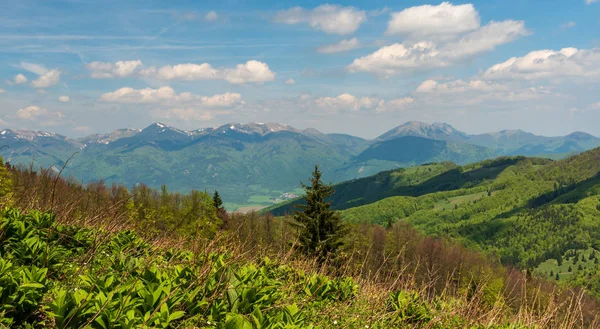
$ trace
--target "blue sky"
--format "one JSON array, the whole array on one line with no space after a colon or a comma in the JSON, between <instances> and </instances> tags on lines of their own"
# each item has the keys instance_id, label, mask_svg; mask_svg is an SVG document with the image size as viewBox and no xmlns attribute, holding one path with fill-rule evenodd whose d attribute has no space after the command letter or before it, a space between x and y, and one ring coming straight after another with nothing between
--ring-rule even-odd
<instances>
[{"instance_id":1,"label":"blue sky","mask_svg":"<svg viewBox=\"0 0 600 329\"><path fill-rule=\"evenodd\" d=\"M142 128L157 120L185 129L214 126L230 122L281 122L300 128L314 127L325 132L343 132L370 138L407 121L446 122L466 132L477 133L509 129L522 129L544 135L559 135L578 130L600 135L600 28L600 1L582 0L525 1L521 0L454 2L397 1L347 1L326 3L317 1L94 1L83 0L41 1L1 1L0 7L0 124L7 128L48 130L74 137L122 128Z\"/></svg>"}]
</instances>

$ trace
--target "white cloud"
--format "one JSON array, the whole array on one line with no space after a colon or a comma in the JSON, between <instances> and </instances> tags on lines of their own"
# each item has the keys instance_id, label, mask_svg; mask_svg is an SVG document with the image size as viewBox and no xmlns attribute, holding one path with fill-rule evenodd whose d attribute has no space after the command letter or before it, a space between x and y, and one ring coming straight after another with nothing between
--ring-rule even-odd
<instances>
[{"instance_id":1,"label":"white cloud","mask_svg":"<svg viewBox=\"0 0 600 329\"><path fill-rule=\"evenodd\" d=\"M88 64L87 67L91 74L92 78L122 78L131 76L156 78L162 80L186 80L190 81L199 80L224 80L234 84L258 83L259 84L275 80L276 74L270 70L267 64L253 59L242 64L238 64L235 68L215 68L208 63L196 64L189 63L185 64L170 65L166 65L159 68L154 67L144 68L143 63L139 61L120 61L115 63L95 62Z\"/></svg>"},{"instance_id":2,"label":"white cloud","mask_svg":"<svg viewBox=\"0 0 600 329\"><path fill-rule=\"evenodd\" d=\"M600 0L585 0L586 4L588 4L588 5L596 2L600 1Z\"/></svg>"},{"instance_id":3,"label":"white cloud","mask_svg":"<svg viewBox=\"0 0 600 329\"><path fill-rule=\"evenodd\" d=\"M353 33L359 28L361 24L367 20L366 12L353 7L344 7L339 5L323 4L311 10L307 10L300 7L296 7L286 10L278 12L275 17L275 21L279 23L290 24L308 23L313 28L329 34L336 34L345 35Z\"/></svg>"},{"instance_id":4,"label":"white cloud","mask_svg":"<svg viewBox=\"0 0 600 329\"><path fill-rule=\"evenodd\" d=\"M411 97L403 97L405 98L400 98L389 101L382 104L375 109L375 111L379 113L396 111L404 109L409 106L415 102L415 99Z\"/></svg>"},{"instance_id":5,"label":"white cloud","mask_svg":"<svg viewBox=\"0 0 600 329\"><path fill-rule=\"evenodd\" d=\"M288 85L294 85L296 83L295 79L291 78L287 80L284 83Z\"/></svg>"},{"instance_id":6,"label":"white cloud","mask_svg":"<svg viewBox=\"0 0 600 329\"><path fill-rule=\"evenodd\" d=\"M199 64L180 64L172 66L164 66L156 71L156 77L163 80L170 80L174 79L183 80L205 80L218 79L218 71L211 66L211 65L207 63Z\"/></svg>"},{"instance_id":7,"label":"white cloud","mask_svg":"<svg viewBox=\"0 0 600 329\"><path fill-rule=\"evenodd\" d=\"M40 76L39 78L32 81L31 84L34 88L47 88L55 85L59 83L60 82L61 72L57 69L53 69Z\"/></svg>"},{"instance_id":8,"label":"white cloud","mask_svg":"<svg viewBox=\"0 0 600 329\"><path fill-rule=\"evenodd\" d=\"M47 115L48 111L47 109L41 108L37 106L30 106L23 108L19 109L16 113L16 117L19 119L24 120L32 120L38 118L38 117Z\"/></svg>"},{"instance_id":9,"label":"white cloud","mask_svg":"<svg viewBox=\"0 0 600 329\"><path fill-rule=\"evenodd\" d=\"M545 79L554 79L572 77L576 78L591 77L597 78L600 77L600 48L595 48L590 50L571 48L564 48L559 51L549 50L540 50L531 52L522 57L514 57L502 63L494 65L485 71L483 75L486 79L522 79L526 80Z\"/></svg>"},{"instance_id":10,"label":"white cloud","mask_svg":"<svg viewBox=\"0 0 600 329\"><path fill-rule=\"evenodd\" d=\"M70 97L68 96L61 96L57 99L61 102L65 103L70 101Z\"/></svg>"},{"instance_id":11,"label":"white cloud","mask_svg":"<svg viewBox=\"0 0 600 329\"><path fill-rule=\"evenodd\" d=\"M201 96L186 92L178 94L170 87L166 86L155 89L150 88L140 89L136 89L128 87L121 88L113 92L106 93L100 96L100 100L107 102L140 104L144 103L179 104L194 104L212 108L221 107L231 107L243 103L241 95L236 93L231 93L219 94L212 96Z\"/></svg>"},{"instance_id":12,"label":"white cloud","mask_svg":"<svg viewBox=\"0 0 600 329\"><path fill-rule=\"evenodd\" d=\"M426 37L454 35L468 32L479 28L480 24L480 18L478 13L475 9L472 4L459 5L455 6L448 2L444 2L437 6L427 5L418 6L407 8L400 12L391 13L391 18L388 24L387 33L393 35L403 35L411 37Z\"/></svg>"},{"instance_id":13,"label":"white cloud","mask_svg":"<svg viewBox=\"0 0 600 329\"><path fill-rule=\"evenodd\" d=\"M443 83L433 80L426 80L416 89L413 95L418 100L421 105L425 106L458 107L479 105L483 103L490 107L502 106L502 104L520 102L539 101L543 99L551 100L564 99L563 95L543 86L533 87L523 87L518 83L507 84L477 79L471 80L456 80Z\"/></svg>"},{"instance_id":14,"label":"white cloud","mask_svg":"<svg viewBox=\"0 0 600 329\"><path fill-rule=\"evenodd\" d=\"M274 80L276 74L270 70L267 64L259 61L251 60L243 64L239 64L234 68L229 68L215 69L209 63L197 64L181 64L173 66L164 66L158 69L156 76L160 79L167 80L224 80L234 84L257 83L262 83Z\"/></svg>"},{"instance_id":15,"label":"white cloud","mask_svg":"<svg viewBox=\"0 0 600 329\"><path fill-rule=\"evenodd\" d=\"M444 83L439 83L434 80L425 80L416 90L417 93L453 93L476 92L485 92L506 90L509 88L504 85L481 80L474 80L468 81L460 80Z\"/></svg>"},{"instance_id":16,"label":"white cloud","mask_svg":"<svg viewBox=\"0 0 600 329\"><path fill-rule=\"evenodd\" d=\"M115 91L102 94L100 100L107 102L128 103L157 103L167 101L174 101L178 96L171 87L161 87L157 89L146 88L144 89L136 89L128 87L124 87Z\"/></svg>"},{"instance_id":17,"label":"white cloud","mask_svg":"<svg viewBox=\"0 0 600 329\"><path fill-rule=\"evenodd\" d=\"M394 44L383 47L371 54L354 60L346 69L350 72L368 72L383 76L389 76L412 70L419 68L440 67L449 66L447 60L440 56L440 52L434 43L428 42L422 42L411 46L406 46L403 44Z\"/></svg>"},{"instance_id":18,"label":"white cloud","mask_svg":"<svg viewBox=\"0 0 600 329\"><path fill-rule=\"evenodd\" d=\"M60 82L61 72L59 69L54 69L50 70L42 65L31 63L23 62L18 66L39 76L36 80L31 81L31 85L35 88L47 88L55 85ZM18 84L17 80L21 83L25 83L27 79L21 75L16 75L13 83Z\"/></svg>"},{"instance_id":19,"label":"white cloud","mask_svg":"<svg viewBox=\"0 0 600 329\"><path fill-rule=\"evenodd\" d=\"M409 105L414 103L416 101L411 97L407 97L386 101L377 97L362 97L360 98L350 94L342 94L336 97L325 97L314 99L314 106L320 110L327 114L335 114L341 112L347 111L351 112L368 111L379 113L392 111L404 108ZM307 107L313 107L310 102Z\"/></svg>"},{"instance_id":20,"label":"white cloud","mask_svg":"<svg viewBox=\"0 0 600 329\"><path fill-rule=\"evenodd\" d=\"M5 90L1 88L0 89L0 94L6 93L5 92Z\"/></svg>"},{"instance_id":21,"label":"white cloud","mask_svg":"<svg viewBox=\"0 0 600 329\"><path fill-rule=\"evenodd\" d=\"M600 110L600 102L595 102L597 103L594 103L588 106L588 108L595 110Z\"/></svg>"},{"instance_id":22,"label":"white cloud","mask_svg":"<svg viewBox=\"0 0 600 329\"><path fill-rule=\"evenodd\" d=\"M209 11L204 17L205 20L211 22L216 21L218 18L218 14L214 11Z\"/></svg>"},{"instance_id":23,"label":"white cloud","mask_svg":"<svg viewBox=\"0 0 600 329\"><path fill-rule=\"evenodd\" d=\"M48 69L42 65L31 63L26 62L22 62L18 67L19 67L35 74L39 76L40 76L48 72Z\"/></svg>"},{"instance_id":24,"label":"white cloud","mask_svg":"<svg viewBox=\"0 0 600 329\"><path fill-rule=\"evenodd\" d=\"M92 62L86 65L86 67L90 72L91 77L96 79L111 78L122 78L132 76L140 73L143 67L142 61L138 60L133 61L119 61L115 63L101 62Z\"/></svg>"},{"instance_id":25,"label":"white cloud","mask_svg":"<svg viewBox=\"0 0 600 329\"><path fill-rule=\"evenodd\" d=\"M16 85L18 85L23 84L28 82L28 79L22 74L17 74L13 79L12 83Z\"/></svg>"},{"instance_id":26,"label":"white cloud","mask_svg":"<svg viewBox=\"0 0 600 329\"><path fill-rule=\"evenodd\" d=\"M568 29L576 26L576 22L571 21L563 24L561 24L561 28L566 29Z\"/></svg>"},{"instance_id":27,"label":"white cloud","mask_svg":"<svg viewBox=\"0 0 600 329\"><path fill-rule=\"evenodd\" d=\"M342 40L336 43L322 46L317 49L318 52L328 54L348 51L356 48L360 46L360 41L356 38L351 38L353 39Z\"/></svg>"},{"instance_id":28,"label":"white cloud","mask_svg":"<svg viewBox=\"0 0 600 329\"><path fill-rule=\"evenodd\" d=\"M408 43L398 44L398 43L383 47L371 54L354 60L346 69L350 72L367 72L386 77L420 69L444 67L456 64L465 59L487 51L491 51L497 46L510 42L520 36L529 34L522 21L507 20L502 22L491 22L487 25L468 33L453 41L445 41L439 44L432 41L423 41L412 44Z\"/></svg>"},{"instance_id":29,"label":"white cloud","mask_svg":"<svg viewBox=\"0 0 600 329\"><path fill-rule=\"evenodd\" d=\"M316 99L315 103L318 108L328 113L335 113L343 111L357 111L363 109L371 109L375 107L379 104L380 100L374 98L366 97L358 98L350 94L342 94L336 97L324 97Z\"/></svg>"},{"instance_id":30,"label":"white cloud","mask_svg":"<svg viewBox=\"0 0 600 329\"><path fill-rule=\"evenodd\" d=\"M523 21L506 20L501 22L495 22L493 21L479 29L465 35L455 42L451 42L443 48L444 55L453 58L463 58L489 51L494 50L497 46L511 42L518 38L529 34Z\"/></svg>"},{"instance_id":31,"label":"white cloud","mask_svg":"<svg viewBox=\"0 0 600 329\"><path fill-rule=\"evenodd\" d=\"M65 115L61 112L52 112L47 110L47 109L36 106L30 106L19 109L15 114L16 119L30 121L39 120L43 126L52 126L60 124L65 117Z\"/></svg>"},{"instance_id":32,"label":"white cloud","mask_svg":"<svg viewBox=\"0 0 600 329\"><path fill-rule=\"evenodd\" d=\"M227 69L223 70L223 75L225 80L231 83L237 84L254 83L261 83L275 80L275 73L270 70L267 64L255 60L251 60L243 64L238 64L235 69Z\"/></svg>"},{"instance_id":33,"label":"white cloud","mask_svg":"<svg viewBox=\"0 0 600 329\"><path fill-rule=\"evenodd\" d=\"M237 93L227 93L223 94L219 94L211 96L203 96L199 98L201 104L211 108L220 107L231 107L240 104L245 103L241 99L241 95Z\"/></svg>"}]
</instances>

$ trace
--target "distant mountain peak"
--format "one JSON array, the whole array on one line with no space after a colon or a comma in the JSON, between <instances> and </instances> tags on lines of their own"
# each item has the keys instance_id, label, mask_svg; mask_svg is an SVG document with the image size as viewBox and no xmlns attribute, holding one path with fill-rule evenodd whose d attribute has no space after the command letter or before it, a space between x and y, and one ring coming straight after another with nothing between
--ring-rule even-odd
<instances>
[{"instance_id":1,"label":"distant mountain peak","mask_svg":"<svg viewBox=\"0 0 600 329\"><path fill-rule=\"evenodd\" d=\"M189 135L189 133L185 131L168 125L160 122L156 122L141 130L140 132L145 134L147 133L151 133L158 134L168 132L173 132L185 135Z\"/></svg>"},{"instance_id":2,"label":"distant mountain peak","mask_svg":"<svg viewBox=\"0 0 600 329\"><path fill-rule=\"evenodd\" d=\"M390 130L376 139L379 140L388 140L400 137L409 136L420 137L439 140L445 140L457 142L460 141L464 141L468 139L468 135L467 134L456 129L452 126L446 123L441 123L437 122L432 124L416 121L409 121Z\"/></svg>"},{"instance_id":3,"label":"distant mountain peak","mask_svg":"<svg viewBox=\"0 0 600 329\"><path fill-rule=\"evenodd\" d=\"M86 145L93 144L104 144L106 145L119 139L123 138L130 137L142 131L141 129L124 128L122 129L118 129L110 133L100 134L95 134L91 135L78 139L81 142Z\"/></svg>"},{"instance_id":4,"label":"distant mountain peak","mask_svg":"<svg viewBox=\"0 0 600 329\"><path fill-rule=\"evenodd\" d=\"M58 137L62 139L68 139L67 137L63 136L57 134L44 131L32 130L19 130L5 129L0 132L0 138L10 138L21 139L30 141L34 141L36 138L43 137Z\"/></svg>"}]
</instances>

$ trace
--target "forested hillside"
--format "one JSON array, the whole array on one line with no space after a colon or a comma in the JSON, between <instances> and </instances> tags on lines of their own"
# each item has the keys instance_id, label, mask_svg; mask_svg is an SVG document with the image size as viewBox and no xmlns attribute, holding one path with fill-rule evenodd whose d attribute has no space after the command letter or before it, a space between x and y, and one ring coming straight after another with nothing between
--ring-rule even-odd
<instances>
[{"instance_id":1,"label":"forested hillside","mask_svg":"<svg viewBox=\"0 0 600 329\"><path fill-rule=\"evenodd\" d=\"M60 178L51 171L41 172L0 167L0 201L6 208L0 212L0 323L3 327L24 328L131 328L146 327L169 328L388 328L399 327L422 328L596 328L600 305L583 291L564 289L547 280L500 265L494 258L465 248L451 241L426 237L405 223L396 223L386 228L369 224L350 224L338 255L321 265L312 258L296 253L297 228L292 219L277 219L270 216L227 214L216 207L213 199L203 191L186 194L170 193L166 187L155 190L142 185L131 191L119 185L107 186L101 183L85 185Z\"/></svg>"},{"instance_id":2,"label":"forested hillside","mask_svg":"<svg viewBox=\"0 0 600 329\"><path fill-rule=\"evenodd\" d=\"M600 296L600 285L596 255L600 250L600 149L596 149L559 161L519 157L498 159L460 167L447 165L430 165L388 172L335 186L337 195L332 198L333 204L342 210L346 221L356 223L373 223L383 225L405 221L427 235L454 238L473 248L477 248L498 256L502 263L533 271L540 275L587 286ZM290 204L272 210L276 215L290 210ZM581 262L563 266L563 261L575 257Z\"/></svg>"}]
</instances>

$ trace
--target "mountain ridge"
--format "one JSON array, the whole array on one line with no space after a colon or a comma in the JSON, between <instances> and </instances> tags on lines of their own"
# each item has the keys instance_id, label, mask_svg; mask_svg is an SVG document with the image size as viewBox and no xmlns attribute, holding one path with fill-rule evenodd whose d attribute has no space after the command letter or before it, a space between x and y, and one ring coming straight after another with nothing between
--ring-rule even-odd
<instances>
[{"instance_id":1,"label":"mountain ridge","mask_svg":"<svg viewBox=\"0 0 600 329\"><path fill-rule=\"evenodd\" d=\"M75 153L62 174L70 175L84 183L102 180L106 183L122 183L128 185L143 183L156 187L166 183L175 190L183 192L198 188L219 190L225 199L236 205L257 204L267 205L269 198L276 199L279 195L297 190L301 179L310 175L311 168L317 163L322 167L327 181L334 183L369 176L381 171L433 162L449 161L462 165L504 155L515 155L560 157L564 154L574 154L600 145L600 139L586 133L577 132L561 137L543 137L520 131L508 131L479 135L469 135L443 123L428 124L414 121L399 126L371 140L346 134L324 133L312 128L300 129L277 123L230 123L214 127L184 130L158 122L141 129L122 129L104 134L94 134L76 139L48 132L4 129L0 134L0 145L8 145L0 150L4 160L11 163L42 168L62 168Z\"/></svg>"}]
</instances>

